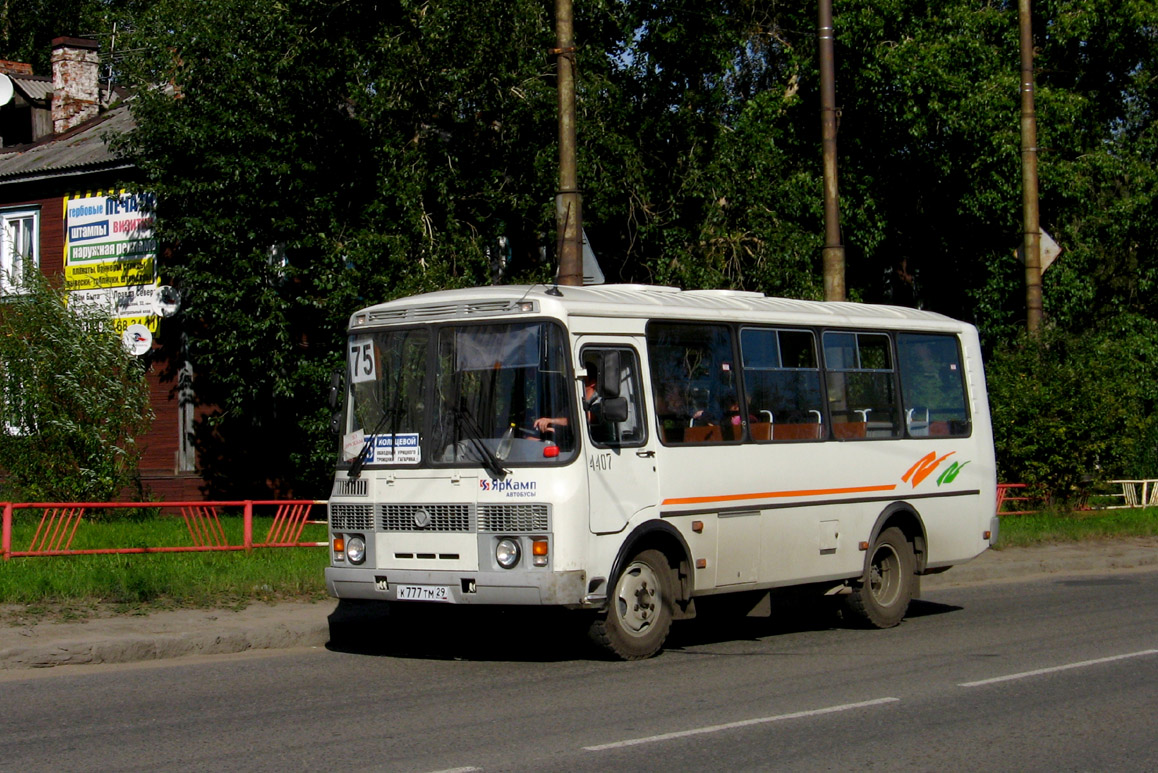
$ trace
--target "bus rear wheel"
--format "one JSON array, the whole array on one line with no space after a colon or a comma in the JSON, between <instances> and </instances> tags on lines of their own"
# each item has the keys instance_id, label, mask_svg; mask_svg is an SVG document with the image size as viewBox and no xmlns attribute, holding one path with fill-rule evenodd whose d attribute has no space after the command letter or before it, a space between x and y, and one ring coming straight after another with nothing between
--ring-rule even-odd
<instances>
[{"instance_id":1,"label":"bus rear wheel","mask_svg":"<svg viewBox=\"0 0 1158 773\"><path fill-rule=\"evenodd\" d=\"M671 627L674 590L672 571L664 554L657 550L645 550L635 556L617 578L606 610L590 625L589 636L594 643L619 658L625 660L636 660L651 657L661 649Z\"/></svg>"},{"instance_id":2,"label":"bus rear wheel","mask_svg":"<svg viewBox=\"0 0 1158 773\"><path fill-rule=\"evenodd\" d=\"M912 545L899 528L892 527L882 531L872 545L864 576L853 586L852 591L846 598L847 606L858 620L872 627L887 628L898 625L903 619L914 591L915 559Z\"/></svg>"}]
</instances>

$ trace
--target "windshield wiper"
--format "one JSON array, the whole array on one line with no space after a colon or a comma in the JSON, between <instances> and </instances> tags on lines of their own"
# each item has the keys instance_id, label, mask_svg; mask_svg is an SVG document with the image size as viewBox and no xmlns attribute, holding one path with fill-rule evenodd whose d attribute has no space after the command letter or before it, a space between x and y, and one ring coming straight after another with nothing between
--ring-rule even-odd
<instances>
[{"instance_id":1,"label":"windshield wiper","mask_svg":"<svg viewBox=\"0 0 1158 773\"><path fill-rule=\"evenodd\" d=\"M473 415L466 406L462 405L454 410L456 419L461 419L461 425L465 426L474 444L478 449L484 466L493 478L501 480L507 475L508 471L503 468L501 461L489 447L485 444L482 433Z\"/></svg>"},{"instance_id":2,"label":"windshield wiper","mask_svg":"<svg viewBox=\"0 0 1158 773\"><path fill-rule=\"evenodd\" d=\"M348 477L356 479L359 475L374 441L374 437L380 433L385 427L386 423L396 412L400 412L400 409L386 409L373 429L370 434L366 436L363 446L352 462L348 473Z\"/></svg>"}]
</instances>

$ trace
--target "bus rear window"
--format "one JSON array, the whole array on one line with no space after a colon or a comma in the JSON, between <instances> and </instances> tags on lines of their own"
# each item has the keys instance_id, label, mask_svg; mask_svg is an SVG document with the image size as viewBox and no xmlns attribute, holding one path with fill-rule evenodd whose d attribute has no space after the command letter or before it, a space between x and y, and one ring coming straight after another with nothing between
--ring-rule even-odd
<instances>
[{"instance_id":1,"label":"bus rear window","mask_svg":"<svg viewBox=\"0 0 1158 773\"><path fill-rule=\"evenodd\" d=\"M964 384L964 369L956 337L948 335L902 333L897 335L898 360L905 410L906 432L911 437L943 436L962 437L970 435L971 425Z\"/></svg>"}]
</instances>

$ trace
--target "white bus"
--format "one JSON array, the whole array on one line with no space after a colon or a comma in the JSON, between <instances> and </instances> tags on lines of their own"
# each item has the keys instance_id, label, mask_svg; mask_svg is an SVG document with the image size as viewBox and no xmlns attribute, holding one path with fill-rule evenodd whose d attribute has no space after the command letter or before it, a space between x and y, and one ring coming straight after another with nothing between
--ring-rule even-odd
<instances>
[{"instance_id":1,"label":"white bus","mask_svg":"<svg viewBox=\"0 0 1158 773\"><path fill-rule=\"evenodd\" d=\"M683 291L665 287L610 285L593 287L504 286L437 292L376 305L354 313L350 322L341 454L329 507L332 561L326 572L328 592L339 599L373 599L395 604L542 605L588 611L591 637L621 659L646 658L661 649L673 619L690 618L705 597L805 585L845 595L849 609L873 627L899 624L923 576L976 557L996 539L994 451L979 343L974 327L933 313L895 307L790 300L737 291Z\"/></svg>"}]
</instances>

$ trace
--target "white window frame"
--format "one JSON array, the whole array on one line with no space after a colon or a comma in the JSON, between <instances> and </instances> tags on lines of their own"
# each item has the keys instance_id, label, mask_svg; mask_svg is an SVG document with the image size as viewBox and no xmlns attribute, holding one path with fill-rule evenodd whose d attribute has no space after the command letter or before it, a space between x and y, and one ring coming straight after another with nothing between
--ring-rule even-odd
<instances>
[{"instance_id":1,"label":"white window frame","mask_svg":"<svg viewBox=\"0 0 1158 773\"><path fill-rule=\"evenodd\" d=\"M23 208L0 211L0 292L7 294L17 294L27 292L25 281L30 272L40 268L39 258L40 252L40 208ZM18 224L22 224L31 221L31 228L17 228ZM26 238L29 244L23 243Z\"/></svg>"}]
</instances>

